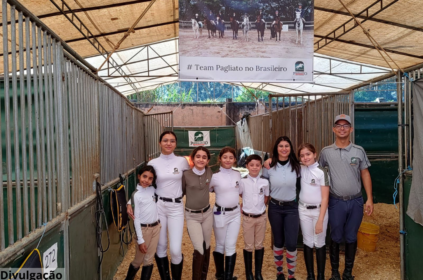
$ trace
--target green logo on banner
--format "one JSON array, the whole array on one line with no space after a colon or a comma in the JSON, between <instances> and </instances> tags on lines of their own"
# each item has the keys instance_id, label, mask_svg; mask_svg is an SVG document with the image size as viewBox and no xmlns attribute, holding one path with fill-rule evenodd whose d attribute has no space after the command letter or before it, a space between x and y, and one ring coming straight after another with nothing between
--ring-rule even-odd
<instances>
[{"instance_id":1,"label":"green logo on banner","mask_svg":"<svg viewBox=\"0 0 423 280\"><path fill-rule=\"evenodd\" d=\"M197 131L194 135L194 140L197 141L204 141L204 136L202 132L201 131Z\"/></svg>"},{"instance_id":2,"label":"green logo on banner","mask_svg":"<svg viewBox=\"0 0 423 280\"><path fill-rule=\"evenodd\" d=\"M302 72L304 71L304 63L301 61L297 61L295 64L295 71Z\"/></svg>"}]
</instances>

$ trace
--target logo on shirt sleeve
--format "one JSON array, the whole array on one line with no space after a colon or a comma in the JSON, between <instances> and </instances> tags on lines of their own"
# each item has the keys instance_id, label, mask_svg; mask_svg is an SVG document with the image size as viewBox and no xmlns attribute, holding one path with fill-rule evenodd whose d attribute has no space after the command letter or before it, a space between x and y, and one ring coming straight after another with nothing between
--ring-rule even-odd
<instances>
[{"instance_id":1,"label":"logo on shirt sleeve","mask_svg":"<svg viewBox=\"0 0 423 280\"><path fill-rule=\"evenodd\" d=\"M178 168L175 167L174 170L173 174L179 174Z\"/></svg>"}]
</instances>

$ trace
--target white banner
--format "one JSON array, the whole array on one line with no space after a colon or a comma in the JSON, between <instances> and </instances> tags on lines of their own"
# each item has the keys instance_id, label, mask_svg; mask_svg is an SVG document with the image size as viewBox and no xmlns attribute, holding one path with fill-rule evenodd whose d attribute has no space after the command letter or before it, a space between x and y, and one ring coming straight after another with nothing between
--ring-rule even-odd
<instances>
[{"instance_id":1,"label":"white banner","mask_svg":"<svg viewBox=\"0 0 423 280\"><path fill-rule=\"evenodd\" d=\"M189 146L191 147L206 146L210 146L210 131L188 131L189 141Z\"/></svg>"},{"instance_id":2,"label":"white banner","mask_svg":"<svg viewBox=\"0 0 423 280\"><path fill-rule=\"evenodd\" d=\"M259 0L255 1L229 0L224 2L207 0L187 1L179 0L180 17L179 32L179 70L180 80L191 81L258 82L313 82L314 23L314 0L295 2L295 6L291 0Z\"/></svg>"}]
</instances>

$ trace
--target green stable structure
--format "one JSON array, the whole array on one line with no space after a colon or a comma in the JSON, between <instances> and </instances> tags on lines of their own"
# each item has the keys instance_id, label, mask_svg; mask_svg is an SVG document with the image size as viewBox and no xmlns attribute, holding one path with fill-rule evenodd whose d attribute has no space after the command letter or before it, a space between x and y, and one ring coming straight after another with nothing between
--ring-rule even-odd
<instances>
[{"instance_id":1,"label":"green stable structure","mask_svg":"<svg viewBox=\"0 0 423 280\"><path fill-rule=\"evenodd\" d=\"M423 244L422 240L423 234L423 226L415 222L407 215L405 215L404 223L405 245L405 272L407 280L412 280L423 279L423 270L421 266L423 254ZM403 209L405 213L408 206L408 201L411 187L412 177L412 171L408 171L405 175L404 190L404 202Z\"/></svg>"},{"instance_id":2,"label":"green stable structure","mask_svg":"<svg viewBox=\"0 0 423 280\"><path fill-rule=\"evenodd\" d=\"M210 144L204 147L208 148L211 154L211 158L209 164L213 171L217 171L219 168L218 156L221 149L225 147L233 147L236 151L236 141L235 126L224 126L222 127L174 127L173 131L174 131L177 136L178 141L176 151L175 149L175 154L181 156L189 156L194 148L190 142L189 136L189 132L209 132L210 138Z\"/></svg>"},{"instance_id":3,"label":"green stable structure","mask_svg":"<svg viewBox=\"0 0 423 280\"><path fill-rule=\"evenodd\" d=\"M367 105L363 105L355 103L354 119L355 143L363 147L365 150L371 163L371 167L369 169L371 173L373 188L374 203L384 203L393 204L393 199L392 195L394 191L393 187L394 181L398 174L398 158L397 105L381 105L377 104Z\"/></svg>"}]
</instances>

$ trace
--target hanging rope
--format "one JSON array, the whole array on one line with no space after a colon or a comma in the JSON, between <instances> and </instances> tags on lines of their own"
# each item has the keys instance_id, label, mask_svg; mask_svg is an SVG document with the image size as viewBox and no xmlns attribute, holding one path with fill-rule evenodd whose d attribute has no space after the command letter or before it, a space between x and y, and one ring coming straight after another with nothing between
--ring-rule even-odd
<instances>
[{"instance_id":1,"label":"hanging rope","mask_svg":"<svg viewBox=\"0 0 423 280\"><path fill-rule=\"evenodd\" d=\"M352 17L357 25L358 25L362 28L363 32L368 38L372 44L379 53L384 60L394 73L397 72L393 68L391 64L392 63L402 72L400 73L404 73L403 69L398 65L384 49L372 36L369 31L370 30L366 30L363 26L357 19L354 15L341 0L338 0ZM389 63L385 56L381 53L383 52L391 61L391 63Z\"/></svg>"}]
</instances>

